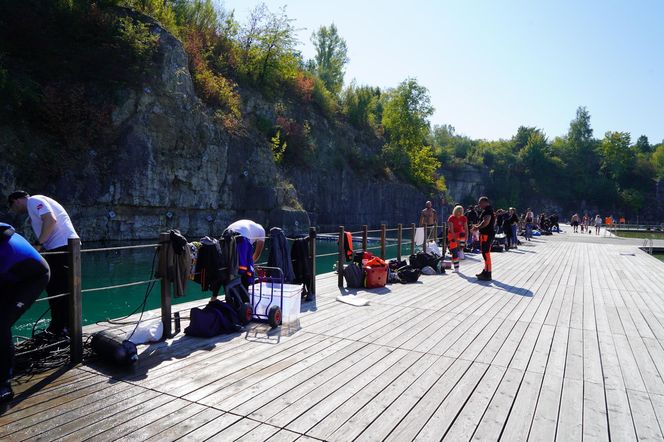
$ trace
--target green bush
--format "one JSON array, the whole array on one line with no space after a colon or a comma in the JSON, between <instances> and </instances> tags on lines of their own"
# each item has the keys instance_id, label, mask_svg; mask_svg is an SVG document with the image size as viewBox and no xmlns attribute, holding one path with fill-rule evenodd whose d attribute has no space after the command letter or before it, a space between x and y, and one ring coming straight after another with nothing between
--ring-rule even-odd
<instances>
[{"instance_id":1,"label":"green bush","mask_svg":"<svg viewBox=\"0 0 664 442\"><path fill-rule=\"evenodd\" d=\"M332 93L327 90L322 80L316 77L314 79L314 85L312 93L314 102L316 103L321 111L326 117L331 118L337 113L337 99Z\"/></svg>"}]
</instances>

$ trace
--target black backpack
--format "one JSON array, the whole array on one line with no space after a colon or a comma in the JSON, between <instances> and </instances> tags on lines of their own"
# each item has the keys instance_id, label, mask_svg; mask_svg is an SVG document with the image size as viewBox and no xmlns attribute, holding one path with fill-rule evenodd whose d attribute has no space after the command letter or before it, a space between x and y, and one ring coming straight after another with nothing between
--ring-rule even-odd
<instances>
[{"instance_id":1,"label":"black backpack","mask_svg":"<svg viewBox=\"0 0 664 442\"><path fill-rule=\"evenodd\" d=\"M399 280L403 283L412 283L416 282L421 274L421 270L412 266L408 265L398 269L397 273Z\"/></svg>"},{"instance_id":2,"label":"black backpack","mask_svg":"<svg viewBox=\"0 0 664 442\"><path fill-rule=\"evenodd\" d=\"M362 268L358 265L354 263L349 263L343 270L343 274L348 288L360 288L364 286L364 272Z\"/></svg>"},{"instance_id":3,"label":"black backpack","mask_svg":"<svg viewBox=\"0 0 664 442\"><path fill-rule=\"evenodd\" d=\"M203 308L194 308L190 310L190 322L189 326L185 328L184 333L189 336L200 337L210 337L222 334L240 331L241 327L236 313L229 305L218 300L211 301Z\"/></svg>"},{"instance_id":4,"label":"black backpack","mask_svg":"<svg viewBox=\"0 0 664 442\"><path fill-rule=\"evenodd\" d=\"M438 265L441 259L442 258L425 252L420 251L415 255L410 255L409 260L411 266L420 270L425 267L429 266L438 271Z\"/></svg>"},{"instance_id":5,"label":"black backpack","mask_svg":"<svg viewBox=\"0 0 664 442\"><path fill-rule=\"evenodd\" d=\"M389 268L390 270L395 271L409 264L405 261L400 261L396 259L392 259L388 262Z\"/></svg>"}]
</instances>

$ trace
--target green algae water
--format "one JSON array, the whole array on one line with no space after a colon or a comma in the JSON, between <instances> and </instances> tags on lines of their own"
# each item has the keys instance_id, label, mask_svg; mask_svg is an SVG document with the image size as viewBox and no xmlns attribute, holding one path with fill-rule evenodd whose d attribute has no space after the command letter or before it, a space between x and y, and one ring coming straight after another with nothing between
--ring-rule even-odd
<instances>
[{"instance_id":1,"label":"green algae water","mask_svg":"<svg viewBox=\"0 0 664 442\"><path fill-rule=\"evenodd\" d=\"M105 287L153 279L152 271L153 259L156 265L155 248L140 248L112 251L83 253L81 258L82 284L83 289ZM85 293L82 293L83 326L111 318L119 318L130 314L141 304L146 294L147 284ZM49 306L42 293L41 301L35 302L27 312L18 320L13 329L14 336L31 337L34 323L38 330L46 328L50 319L50 313L46 313L44 317L40 319ZM210 292L202 292L200 285L190 280L187 284L186 296L179 298L173 298L173 305L210 297ZM336 256L317 257L316 264L317 274L332 272L336 261ZM146 310L156 309L160 307L160 282L156 282L147 299ZM336 241L317 240L317 256L337 252ZM395 244L391 243L386 246L386 256L393 256L396 252ZM260 260L262 262L267 261L268 251L267 246ZM373 253L378 254L375 243L370 243L369 247ZM93 248L92 244L83 244L83 250ZM104 247L120 246L120 244L106 245ZM404 253L410 249L404 245ZM357 249L359 244L353 243Z\"/></svg>"}]
</instances>

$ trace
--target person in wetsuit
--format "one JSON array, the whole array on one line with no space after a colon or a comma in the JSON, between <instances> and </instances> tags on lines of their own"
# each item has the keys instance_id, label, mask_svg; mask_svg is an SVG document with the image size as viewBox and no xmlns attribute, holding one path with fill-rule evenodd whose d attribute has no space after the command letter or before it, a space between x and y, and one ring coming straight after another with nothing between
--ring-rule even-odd
<instances>
[{"instance_id":1,"label":"person in wetsuit","mask_svg":"<svg viewBox=\"0 0 664 442\"><path fill-rule=\"evenodd\" d=\"M480 248L484 262L484 269L480 274L476 275L479 281L492 281L491 247L495 234L496 216L490 204L488 197L483 196L479 200L479 206L482 211L479 217L479 222L472 227L480 232Z\"/></svg>"},{"instance_id":2,"label":"person in wetsuit","mask_svg":"<svg viewBox=\"0 0 664 442\"><path fill-rule=\"evenodd\" d=\"M0 223L0 402L7 402L13 400L13 393L10 383L12 376L15 349L13 344L11 329L14 324L33 303L48 284L50 275L49 266L43 257L22 236L15 232L12 226L4 223Z\"/></svg>"}]
</instances>

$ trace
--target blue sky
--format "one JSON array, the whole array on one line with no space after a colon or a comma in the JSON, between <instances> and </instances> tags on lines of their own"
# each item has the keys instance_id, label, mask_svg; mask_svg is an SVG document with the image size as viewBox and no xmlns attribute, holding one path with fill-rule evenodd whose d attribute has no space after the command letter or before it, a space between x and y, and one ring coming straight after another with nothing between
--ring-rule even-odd
<instances>
[{"instance_id":1,"label":"blue sky","mask_svg":"<svg viewBox=\"0 0 664 442\"><path fill-rule=\"evenodd\" d=\"M547 1L485 0L430 1L356 1L266 0L266 4L273 12L285 4L288 16L296 20L303 55L308 59L314 54L309 35L320 26L335 23L348 45L350 61L346 71L346 84L354 79L359 83L391 88L411 76L429 89L436 111L431 124L451 124L461 133L476 138L494 139L511 137L520 125L535 126L543 129L550 138L565 134L578 106L588 107L596 137L602 137L607 130L630 131L633 142L641 134L647 135L652 143L660 142L664 137L664 0ZM227 9L236 11L236 17L242 22L258 0L226 0L220 3Z\"/></svg>"}]
</instances>

